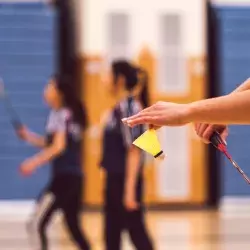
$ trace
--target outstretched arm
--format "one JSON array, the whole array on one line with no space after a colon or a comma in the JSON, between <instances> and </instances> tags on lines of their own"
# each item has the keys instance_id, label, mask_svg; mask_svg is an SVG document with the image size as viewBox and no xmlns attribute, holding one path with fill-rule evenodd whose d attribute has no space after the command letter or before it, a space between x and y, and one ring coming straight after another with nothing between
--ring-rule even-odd
<instances>
[{"instance_id":1,"label":"outstretched arm","mask_svg":"<svg viewBox=\"0 0 250 250\"><path fill-rule=\"evenodd\" d=\"M232 91L230 95L234 94L238 94L238 93L250 90L250 78L249 78L245 81L238 87L233 91ZM224 98L217 100L216 98L212 100L216 101L215 102L214 105L220 105L226 102L227 102L227 96L224 100ZM202 105L202 103L198 102L194 102L192 105L194 108L193 112L196 113L197 109L196 107L200 105ZM229 98L231 99L230 104L231 105L237 104L238 103L238 99L237 101L232 98L233 99ZM243 105L244 108L243 99L239 102L242 102L242 104L239 104L240 106ZM201 115L196 114L196 115L194 113L194 117L195 116L198 115L199 116ZM207 105L209 105L209 101L208 100ZM213 109L214 109L214 107L210 107ZM219 102L219 103L216 102L220 101ZM246 105L248 105L247 102ZM240 121L239 121L240 123L242 122ZM244 119L243 122L244 124ZM222 110L221 112L223 112ZM248 94L247 95L248 97Z\"/></svg>"},{"instance_id":2,"label":"outstretched arm","mask_svg":"<svg viewBox=\"0 0 250 250\"><path fill-rule=\"evenodd\" d=\"M132 127L133 127L139 124L147 124L152 125L156 127L161 126L181 126L193 122L216 124L250 124L250 89L245 91L236 93L220 97L202 100L187 104L180 104L164 102L160 102L146 109L131 117L123 119L123 122Z\"/></svg>"},{"instance_id":3,"label":"outstretched arm","mask_svg":"<svg viewBox=\"0 0 250 250\"><path fill-rule=\"evenodd\" d=\"M240 86L228 95L194 102L187 104L180 104L163 102L159 102L133 116L123 119L124 123L132 127L133 127L139 124L147 124L154 129L162 126L181 126L191 122L196 123L196 133L207 142L209 142L210 135L217 129L221 130L225 139L227 135L226 125L231 124L250 124L250 79L248 79ZM210 124L216 124L216 126L208 125Z\"/></svg>"},{"instance_id":4,"label":"outstretched arm","mask_svg":"<svg viewBox=\"0 0 250 250\"><path fill-rule=\"evenodd\" d=\"M187 122L200 122L214 124L250 124L250 90L246 90L242 92L236 92L233 94L215 98L198 101L187 105L186 118Z\"/></svg>"},{"instance_id":5,"label":"outstretched arm","mask_svg":"<svg viewBox=\"0 0 250 250\"><path fill-rule=\"evenodd\" d=\"M225 142L228 135L228 129L226 125L211 124L207 123L196 122L194 125L196 133L205 143L210 143L210 138L212 134L216 131L219 132ZM250 90L250 78L247 79L247 80L243 82L240 86L230 93L233 94L248 90Z\"/></svg>"}]
</instances>

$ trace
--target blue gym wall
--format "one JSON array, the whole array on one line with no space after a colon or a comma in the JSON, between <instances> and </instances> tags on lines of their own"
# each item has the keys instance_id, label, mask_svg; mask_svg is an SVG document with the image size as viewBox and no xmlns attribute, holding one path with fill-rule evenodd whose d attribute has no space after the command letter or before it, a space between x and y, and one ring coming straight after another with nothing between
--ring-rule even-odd
<instances>
[{"instance_id":1,"label":"blue gym wall","mask_svg":"<svg viewBox=\"0 0 250 250\"><path fill-rule=\"evenodd\" d=\"M55 32L56 34L55 19L56 15L54 11L41 3L24 3L14 4L0 4L0 76L4 79L6 88L12 101L13 105L24 123L33 130L40 133L44 133L44 126L48 110L43 101L43 89L49 76L54 72L56 55L55 46ZM0 199L30 199L36 197L48 179L49 172L49 168L45 167L41 169L34 175L28 178L21 177L18 171L19 165L23 160L36 152L36 150L17 139L13 130L10 125L6 111L4 110L2 100L0 100Z\"/></svg>"},{"instance_id":2,"label":"blue gym wall","mask_svg":"<svg viewBox=\"0 0 250 250\"><path fill-rule=\"evenodd\" d=\"M217 20L219 54L216 56L219 60L219 70L220 96L229 93L245 80L250 77L250 7L224 7L222 6L218 7L214 6ZM250 176L250 155L249 151L250 147L250 126L232 126L230 129L230 135L228 139L228 147L234 158L245 171ZM243 196L250 195L250 191L249 187L242 178L240 174L233 168L229 162L222 157L221 160L222 178L221 182L222 188L222 196Z\"/></svg>"}]
</instances>

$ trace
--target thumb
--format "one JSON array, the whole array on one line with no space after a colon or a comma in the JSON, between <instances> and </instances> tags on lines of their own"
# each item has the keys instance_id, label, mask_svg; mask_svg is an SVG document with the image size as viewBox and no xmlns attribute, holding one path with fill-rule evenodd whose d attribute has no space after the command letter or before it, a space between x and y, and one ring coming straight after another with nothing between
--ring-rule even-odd
<instances>
[{"instance_id":1,"label":"thumb","mask_svg":"<svg viewBox=\"0 0 250 250\"><path fill-rule=\"evenodd\" d=\"M226 145L227 145L226 138L227 140L228 135L228 131L226 130L222 132L221 135L221 139L223 140Z\"/></svg>"}]
</instances>

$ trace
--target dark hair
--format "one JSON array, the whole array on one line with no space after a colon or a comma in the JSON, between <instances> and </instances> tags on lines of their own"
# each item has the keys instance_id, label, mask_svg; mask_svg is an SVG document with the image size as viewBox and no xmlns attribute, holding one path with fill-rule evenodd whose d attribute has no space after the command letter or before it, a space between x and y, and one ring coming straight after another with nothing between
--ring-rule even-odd
<instances>
[{"instance_id":1,"label":"dark hair","mask_svg":"<svg viewBox=\"0 0 250 250\"><path fill-rule=\"evenodd\" d=\"M55 75L51 78L56 81L55 82L57 88L62 95L63 97L64 106L71 110L73 114L73 120L76 122L84 129L87 127L87 118L86 109L82 102L80 100L76 93L75 89L72 83L72 79L69 76Z\"/></svg>"},{"instance_id":2,"label":"dark hair","mask_svg":"<svg viewBox=\"0 0 250 250\"><path fill-rule=\"evenodd\" d=\"M125 86L128 91L132 91L137 85L141 83L143 86L142 90L139 96L140 101L142 104L144 108L148 106L149 106L149 102L148 83L148 76L145 70L142 69L134 66L130 63L125 60L117 60L119 61L114 61L112 64L112 72L114 76L114 84L116 84L118 76L121 75L125 78L125 82L126 86Z\"/></svg>"},{"instance_id":3,"label":"dark hair","mask_svg":"<svg viewBox=\"0 0 250 250\"><path fill-rule=\"evenodd\" d=\"M150 97L149 99L148 81L149 83L148 75L146 71L141 69L141 68L138 69L139 73L139 78L143 88L142 89L139 97L142 104L144 108L149 106L150 105L149 101Z\"/></svg>"}]
</instances>

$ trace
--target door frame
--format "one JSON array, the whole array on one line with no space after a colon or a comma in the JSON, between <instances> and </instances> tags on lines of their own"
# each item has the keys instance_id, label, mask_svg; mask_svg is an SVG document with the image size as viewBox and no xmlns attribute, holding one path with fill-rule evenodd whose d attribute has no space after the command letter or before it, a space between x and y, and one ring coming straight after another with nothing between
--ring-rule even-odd
<instances>
[{"instance_id":1,"label":"door frame","mask_svg":"<svg viewBox=\"0 0 250 250\"><path fill-rule=\"evenodd\" d=\"M207 15L207 58L207 73L208 71L207 78L207 98L215 97L219 95L220 91L219 70L219 47L218 38L219 40L218 31L218 23L216 19L216 15L215 10L213 6L209 0L207 0L207 9L206 7ZM208 176L207 174L208 182L208 198L207 205L216 208L218 208L221 192L221 165L215 148L211 145L209 145L208 152Z\"/></svg>"}]
</instances>

